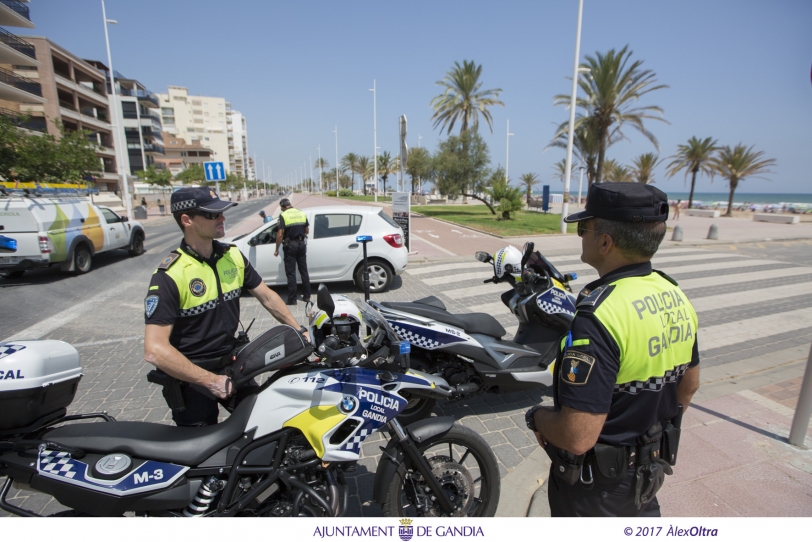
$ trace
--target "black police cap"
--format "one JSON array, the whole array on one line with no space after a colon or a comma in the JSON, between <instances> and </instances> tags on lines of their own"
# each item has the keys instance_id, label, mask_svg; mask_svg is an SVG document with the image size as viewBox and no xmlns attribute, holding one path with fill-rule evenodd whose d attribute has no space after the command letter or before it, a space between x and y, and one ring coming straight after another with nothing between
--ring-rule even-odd
<instances>
[{"instance_id":1,"label":"black police cap","mask_svg":"<svg viewBox=\"0 0 812 542\"><path fill-rule=\"evenodd\" d=\"M636 183L618 183L609 183L593 184L588 192L585 210L567 216L564 222L576 222L595 218L599 218L622 222L665 222L668 217L669 207L666 194L662 191L651 185Z\"/></svg>"},{"instance_id":2,"label":"black police cap","mask_svg":"<svg viewBox=\"0 0 812 542\"><path fill-rule=\"evenodd\" d=\"M235 202L229 202L221 200L213 189L206 187L190 187L180 189L172 194L170 202L170 213L179 213L197 210L208 212L222 212L239 204Z\"/></svg>"},{"instance_id":3,"label":"black police cap","mask_svg":"<svg viewBox=\"0 0 812 542\"><path fill-rule=\"evenodd\" d=\"M280 200L280 207L284 208L288 207L292 207L290 200L288 198L284 198Z\"/></svg>"}]
</instances>

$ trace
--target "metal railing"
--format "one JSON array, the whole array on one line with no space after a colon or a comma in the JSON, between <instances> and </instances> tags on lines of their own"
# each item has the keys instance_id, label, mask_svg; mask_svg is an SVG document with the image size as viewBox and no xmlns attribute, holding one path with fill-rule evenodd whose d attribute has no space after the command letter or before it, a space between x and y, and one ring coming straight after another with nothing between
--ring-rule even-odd
<instances>
[{"instance_id":1,"label":"metal railing","mask_svg":"<svg viewBox=\"0 0 812 542\"><path fill-rule=\"evenodd\" d=\"M17 75L10 71L4 68L0 68L0 82L7 84L19 89L41 97L42 95L41 85L37 82Z\"/></svg>"},{"instance_id":2,"label":"metal railing","mask_svg":"<svg viewBox=\"0 0 812 542\"><path fill-rule=\"evenodd\" d=\"M34 131L47 132L47 120L43 117L26 116L15 111L3 108L0 108L0 115L10 119L13 125Z\"/></svg>"},{"instance_id":3,"label":"metal railing","mask_svg":"<svg viewBox=\"0 0 812 542\"><path fill-rule=\"evenodd\" d=\"M159 145L145 143L143 146L144 152L153 153L164 154L165 152L165 148Z\"/></svg>"},{"instance_id":4,"label":"metal railing","mask_svg":"<svg viewBox=\"0 0 812 542\"><path fill-rule=\"evenodd\" d=\"M135 97L141 100L146 100L152 103L156 106L159 106L159 100L157 95L146 90L139 89L135 89L119 88L120 95L125 96Z\"/></svg>"},{"instance_id":5,"label":"metal railing","mask_svg":"<svg viewBox=\"0 0 812 542\"><path fill-rule=\"evenodd\" d=\"M0 28L0 42L4 43L8 46L36 60L35 47L31 44L19 38L19 37Z\"/></svg>"},{"instance_id":6,"label":"metal railing","mask_svg":"<svg viewBox=\"0 0 812 542\"><path fill-rule=\"evenodd\" d=\"M0 0L0 4L5 5L26 19L30 21L30 11L28 6L22 3L15 0Z\"/></svg>"}]
</instances>

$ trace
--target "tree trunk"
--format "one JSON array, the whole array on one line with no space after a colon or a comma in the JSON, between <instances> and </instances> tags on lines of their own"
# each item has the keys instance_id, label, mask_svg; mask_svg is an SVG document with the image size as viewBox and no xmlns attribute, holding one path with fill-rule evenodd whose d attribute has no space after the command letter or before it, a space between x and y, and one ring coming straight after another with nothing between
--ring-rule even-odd
<instances>
[{"instance_id":1,"label":"tree trunk","mask_svg":"<svg viewBox=\"0 0 812 542\"><path fill-rule=\"evenodd\" d=\"M696 176L697 174L698 168L696 168L692 170L692 179L690 192L689 196L688 209L692 209L692 202L694 194Z\"/></svg>"},{"instance_id":2,"label":"tree trunk","mask_svg":"<svg viewBox=\"0 0 812 542\"><path fill-rule=\"evenodd\" d=\"M465 197L467 196L473 198L471 199L476 199L484 203L488 208L493 215L496 215L496 212L493 206L485 199L475 194L468 194L464 192L461 194L464 198Z\"/></svg>"},{"instance_id":3,"label":"tree trunk","mask_svg":"<svg viewBox=\"0 0 812 542\"><path fill-rule=\"evenodd\" d=\"M602 183L603 174L602 170L604 161L606 148L606 144L608 137L608 128L601 127L601 132L599 136L599 140L598 159L596 167L595 183Z\"/></svg>"},{"instance_id":4,"label":"tree trunk","mask_svg":"<svg viewBox=\"0 0 812 542\"><path fill-rule=\"evenodd\" d=\"M730 179L730 189L728 205L727 211L724 216L732 217L732 206L734 194L735 190L737 186L737 181Z\"/></svg>"}]
</instances>

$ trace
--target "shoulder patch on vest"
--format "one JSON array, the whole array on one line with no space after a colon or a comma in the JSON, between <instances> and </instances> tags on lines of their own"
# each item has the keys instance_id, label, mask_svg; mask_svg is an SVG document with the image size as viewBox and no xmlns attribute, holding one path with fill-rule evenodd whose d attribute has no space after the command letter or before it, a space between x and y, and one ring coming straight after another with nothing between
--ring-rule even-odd
<instances>
[{"instance_id":1,"label":"shoulder patch on vest","mask_svg":"<svg viewBox=\"0 0 812 542\"><path fill-rule=\"evenodd\" d=\"M598 307L601 302L608 297L608 296L613 290L615 286L613 285L604 285L596 288L578 302L576 307L578 310L587 309L591 309L593 310Z\"/></svg>"},{"instance_id":2,"label":"shoulder patch on vest","mask_svg":"<svg viewBox=\"0 0 812 542\"><path fill-rule=\"evenodd\" d=\"M172 266L180 257L179 253L173 250L164 260L162 260L157 269L161 269L166 270Z\"/></svg>"},{"instance_id":3,"label":"shoulder patch on vest","mask_svg":"<svg viewBox=\"0 0 812 542\"><path fill-rule=\"evenodd\" d=\"M674 279L665 273L665 272L658 270L655 269L654 272L658 273L659 275L675 286L678 286L678 282Z\"/></svg>"},{"instance_id":4,"label":"shoulder patch on vest","mask_svg":"<svg viewBox=\"0 0 812 542\"><path fill-rule=\"evenodd\" d=\"M561 366L560 377L562 382L571 385L585 385L588 381L592 369L596 360L596 358L582 352L574 350L568 350L563 357Z\"/></svg>"}]
</instances>

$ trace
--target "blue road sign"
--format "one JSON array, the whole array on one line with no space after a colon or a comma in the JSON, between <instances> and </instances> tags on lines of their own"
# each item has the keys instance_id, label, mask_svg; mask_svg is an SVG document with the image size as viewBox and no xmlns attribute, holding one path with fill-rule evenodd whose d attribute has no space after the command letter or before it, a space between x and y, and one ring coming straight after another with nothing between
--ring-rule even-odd
<instances>
[{"instance_id":1,"label":"blue road sign","mask_svg":"<svg viewBox=\"0 0 812 542\"><path fill-rule=\"evenodd\" d=\"M223 162L205 162L203 165L207 182L208 181L222 181L226 180L226 172L224 167Z\"/></svg>"}]
</instances>

